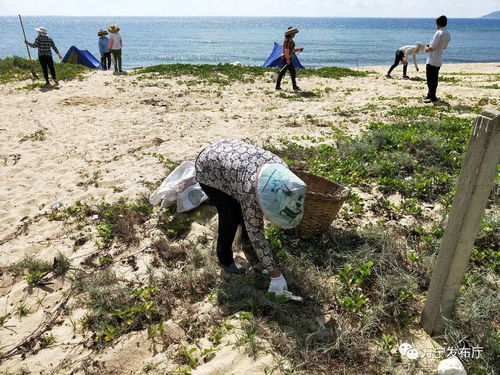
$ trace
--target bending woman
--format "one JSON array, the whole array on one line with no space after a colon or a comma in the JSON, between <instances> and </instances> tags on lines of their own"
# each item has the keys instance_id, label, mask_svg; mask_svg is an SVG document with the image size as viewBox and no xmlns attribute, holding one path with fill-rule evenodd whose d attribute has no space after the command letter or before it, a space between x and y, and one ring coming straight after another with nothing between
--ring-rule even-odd
<instances>
[{"instance_id":1,"label":"bending woman","mask_svg":"<svg viewBox=\"0 0 500 375\"><path fill-rule=\"evenodd\" d=\"M396 51L394 64L390 68L386 76L387 78L391 78L391 75L390 75L394 68L396 68L400 62L403 63L403 78L408 79L407 72L408 60L410 56L413 56L414 66L415 64L416 71L419 71L418 64L417 66L416 56L418 52L423 52L425 48L423 43L418 42L414 45L409 45L403 46Z\"/></svg>"},{"instance_id":2,"label":"bending woman","mask_svg":"<svg viewBox=\"0 0 500 375\"><path fill-rule=\"evenodd\" d=\"M269 151L238 140L224 139L209 146L200 153L196 161L196 178L207 195L215 205L219 214L217 249L218 264L226 271L233 273L246 273L245 269L234 261L232 246L238 226L242 224L243 249L247 258L257 258L272 277L268 291L280 296L287 288L287 283L276 264L264 234L264 215L275 224L284 228L292 228L300 223L303 213L303 206L307 185L290 171L283 160ZM247 259L251 263L254 259Z\"/></svg>"}]
</instances>

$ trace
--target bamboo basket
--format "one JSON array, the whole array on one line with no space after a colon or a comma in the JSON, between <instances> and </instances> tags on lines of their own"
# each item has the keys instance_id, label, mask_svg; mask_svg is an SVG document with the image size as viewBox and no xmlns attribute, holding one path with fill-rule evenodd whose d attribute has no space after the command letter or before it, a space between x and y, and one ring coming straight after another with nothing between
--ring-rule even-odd
<instances>
[{"instance_id":1,"label":"bamboo basket","mask_svg":"<svg viewBox=\"0 0 500 375\"><path fill-rule=\"evenodd\" d=\"M313 175L304 171L299 171L295 170L292 172L307 184L307 192L304 203L304 213L302 221L296 228L299 236L305 238L310 237L317 233L328 229L340 210L341 206L348 197L349 191L346 187L318 176Z\"/></svg>"}]
</instances>

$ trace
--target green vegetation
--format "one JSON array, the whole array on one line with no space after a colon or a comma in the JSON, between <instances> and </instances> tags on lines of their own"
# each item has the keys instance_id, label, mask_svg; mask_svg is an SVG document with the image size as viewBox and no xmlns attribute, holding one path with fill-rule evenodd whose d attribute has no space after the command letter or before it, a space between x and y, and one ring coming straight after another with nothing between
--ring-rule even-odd
<instances>
[{"instance_id":1,"label":"green vegetation","mask_svg":"<svg viewBox=\"0 0 500 375\"><path fill-rule=\"evenodd\" d=\"M358 77L363 77L367 76L370 72L362 71L358 71L343 67L321 67L323 68L311 69L305 69L299 71L299 76L310 77L317 77L339 79L345 77L351 77L349 76Z\"/></svg>"},{"instance_id":2,"label":"green vegetation","mask_svg":"<svg viewBox=\"0 0 500 375\"><path fill-rule=\"evenodd\" d=\"M468 114L472 113L477 114L481 112L481 107L456 106L458 107L444 106L407 106L403 107L399 106L392 106L392 109L388 113L388 115L399 117L399 118L409 120L413 120L417 119L421 117L426 117L434 119L440 119L445 117L449 113L453 113Z\"/></svg>"},{"instance_id":3,"label":"green vegetation","mask_svg":"<svg viewBox=\"0 0 500 375\"><path fill-rule=\"evenodd\" d=\"M136 226L145 222L149 217L152 212L153 208L145 198L137 202L127 202L125 198L120 198L117 202L113 203L101 202L103 203L92 205L79 201L72 206L62 210L53 212L48 215L50 220L67 221L72 222L80 226L89 225L89 224L96 225L97 234L103 247L109 247L114 240L127 244L134 244L138 242ZM84 243L88 240L84 236L80 236L77 240Z\"/></svg>"},{"instance_id":4,"label":"green vegetation","mask_svg":"<svg viewBox=\"0 0 500 375\"><path fill-rule=\"evenodd\" d=\"M461 82L461 79L460 79L456 77L449 77L445 75L445 76L440 77L439 80L440 82L453 83Z\"/></svg>"},{"instance_id":5,"label":"green vegetation","mask_svg":"<svg viewBox=\"0 0 500 375\"><path fill-rule=\"evenodd\" d=\"M22 318L28 316L31 312L30 308L24 303L22 303L16 307L16 315L20 318Z\"/></svg>"},{"instance_id":6,"label":"green vegetation","mask_svg":"<svg viewBox=\"0 0 500 375\"><path fill-rule=\"evenodd\" d=\"M258 66L239 66L228 64L220 64L216 65L204 64L197 65L193 64L166 64L136 69L134 73L140 75L139 79L145 79L159 77L173 78L190 76L196 79L183 80L178 83L189 85L187 86L206 84L228 85L235 82L253 83L258 77L264 77L266 73L276 72L276 69L266 68ZM369 73L362 71L356 71L348 68L334 67L325 67L317 69L307 69L301 70L298 74L299 76L309 77L313 76L336 79L349 76L364 77Z\"/></svg>"},{"instance_id":7,"label":"green vegetation","mask_svg":"<svg viewBox=\"0 0 500 375\"><path fill-rule=\"evenodd\" d=\"M500 89L500 85L498 84L493 84L491 85L484 86L481 88L492 89Z\"/></svg>"},{"instance_id":8,"label":"green vegetation","mask_svg":"<svg viewBox=\"0 0 500 375\"><path fill-rule=\"evenodd\" d=\"M334 144L323 143L316 146L301 146L299 140L282 142L286 147L273 150L293 165L300 161L308 165L312 172L343 184L369 190L374 183L378 185L385 194L400 192L404 197L422 199L429 202L438 200L451 191L452 183L456 178L462 162L462 157L472 124L472 120L446 116L440 121L431 121L391 123L370 123L364 133L359 138L352 138L339 133L334 137Z\"/></svg>"},{"instance_id":9,"label":"green vegetation","mask_svg":"<svg viewBox=\"0 0 500 375\"><path fill-rule=\"evenodd\" d=\"M166 64L137 69L134 74L145 75L145 78L151 78L155 76L160 76L170 78L188 76L192 76L196 78L195 80L182 81L180 82L188 85L201 84L210 84L227 85L234 82L246 82L244 83L254 82L255 78L263 76L267 72L273 71L271 69L255 66L242 67L229 64L220 64L216 65L208 64Z\"/></svg>"},{"instance_id":10,"label":"green vegetation","mask_svg":"<svg viewBox=\"0 0 500 375\"><path fill-rule=\"evenodd\" d=\"M12 57L8 57L4 59L0 59L0 84L15 82L31 79L32 77L30 69L34 69L42 83L43 79L43 74L40 65L36 59L31 62L27 59L16 56ZM90 72L91 69L78 64L56 63L55 67L57 74L58 80L66 80L83 79L86 73Z\"/></svg>"},{"instance_id":11,"label":"green vegetation","mask_svg":"<svg viewBox=\"0 0 500 375\"><path fill-rule=\"evenodd\" d=\"M33 257L26 257L22 260L10 266L9 269L10 274L16 278L23 276L24 279L32 286L44 284L47 281L46 276L50 273L57 277L64 277L69 269L70 267L70 260L63 254L59 252L54 258L52 263L38 260Z\"/></svg>"},{"instance_id":12,"label":"green vegetation","mask_svg":"<svg viewBox=\"0 0 500 375\"><path fill-rule=\"evenodd\" d=\"M39 340L41 350L42 349L48 348L54 345L57 341L57 337L52 334L46 334L42 336L41 336Z\"/></svg>"},{"instance_id":13,"label":"green vegetation","mask_svg":"<svg viewBox=\"0 0 500 375\"><path fill-rule=\"evenodd\" d=\"M135 288L130 284L123 284L111 271L103 270L87 274L83 271L75 275L74 290L78 296L78 302L90 310L82 322L82 327L94 333L94 340L96 344L102 344L113 340L123 334L133 330L143 329L154 322L159 322L161 317L153 297L159 290L154 287Z\"/></svg>"}]
</instances>

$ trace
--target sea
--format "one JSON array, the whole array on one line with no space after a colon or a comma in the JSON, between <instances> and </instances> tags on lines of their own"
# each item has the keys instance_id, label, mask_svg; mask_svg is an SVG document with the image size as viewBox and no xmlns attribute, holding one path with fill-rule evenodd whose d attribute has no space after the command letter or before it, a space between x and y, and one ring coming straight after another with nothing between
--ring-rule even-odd
<instances>
[{"instance_id":1,"label":"sea","mask_svg":"<svg viewBox=\"0 0 500 375\"><path fill-rule=\"evenodd\" d=\"M212 64L238 62L245 65L261 65L271 53L275 42L282 44L284 31L290 26L297 27L300 31L295 38L296 46L305 48L298 56L302 64L307 67L340 66L351 67L373 65L392 65L396 50L401 46L418 42L428 44L435 30L435 18L301 18L279 17L112 17L25 16L23 20L28 40L33 42L37 34L35 28L41 26L48 28L49 34L63 55L72 46L87 50L99 59L97 31L112 24L118 23L123 41L123 64L125 69L163 64L181 63ZM445 63L500 62L500 19L470 18L449 18L447 28L451 34L451 40L445 54ZM27 53L18 16L0 16L0 58L16 55L26 57ZM425 64L425 52L418 56L418 64Z\"/></svg>"}]
</instances>

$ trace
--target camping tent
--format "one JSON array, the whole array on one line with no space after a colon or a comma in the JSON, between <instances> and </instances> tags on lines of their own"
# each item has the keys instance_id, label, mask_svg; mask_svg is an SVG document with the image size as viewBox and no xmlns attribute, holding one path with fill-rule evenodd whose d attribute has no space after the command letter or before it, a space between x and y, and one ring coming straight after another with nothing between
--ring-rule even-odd
<instances>
[{"instance_id":1,"label":"camping tent","mask_svg":"<svg viewBox=\"0 0 500 375\"><path fill-rule=\"evenodd\" d=\"M281 67L284 65L281 59L282 51L282 46L275 42L274 41L274 46L273 50L271 54L262 66L267 67ZM292 65L297 68L300 69L304 69L304 68L298 59L296 54L293 54L292 59Z\"/></svg>"},{"instance_id":2,"label":"camping tent","mask_svg":"<svg viewBox=\"0 0 500 375\"><path fill-rule=\"evenodd\" d=\"M92 68L98 69L102 69L100 62L87 50L81 50L74 46L72 45L61 61L67 63L80 64Z\"/></svg>"}]
</instances>

